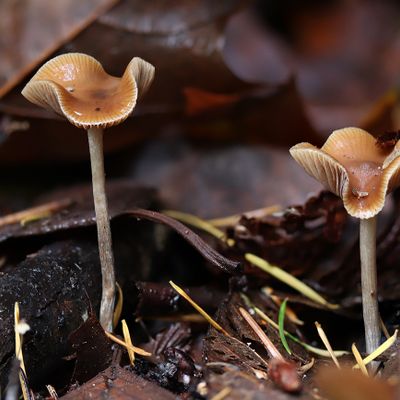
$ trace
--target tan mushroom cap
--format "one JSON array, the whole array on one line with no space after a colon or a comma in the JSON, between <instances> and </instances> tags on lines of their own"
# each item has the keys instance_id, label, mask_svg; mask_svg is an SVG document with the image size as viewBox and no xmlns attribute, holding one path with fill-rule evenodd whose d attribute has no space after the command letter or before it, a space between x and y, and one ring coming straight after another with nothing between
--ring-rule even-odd
<instances>
[{"instance_id":1,"label":"tan mushroom cap","mask_svg":"<svg viewBox=\"0 0 400 400\"><path fill-rule=\"evenodd\" d=\"M301 143L291 147L290 152L293 157L306 171L310 175L320 182L331 191L342 198L345 208L350 215L362 219L371 218L380 212L384 205L386 195L400 184L400 144L398 143L391 149L385 149L377 145L376 139L366 131L358 128L345 128L333 132L320 150L309 143Z\"/></svg>"},{"instance_id":2,"label":"tan mushroom cap","mask_svg":"<svg viewBox=\"0 0 400 400\"><path fill-rule=\"evenodd\" d=\"M131 60L121 78L111 76L105 72L101 64L94 58L85 54L77 53L68 53L54 58L43 65L26 85L22 92L23 96L33 103L66 117L70 122L78 127L88 129L94 127L104 128L118 124L127 118L133 112L138 96L143 94L149 88L154 76L154 67L145 61L136 57Z\"/></svg>"}]
</instances>

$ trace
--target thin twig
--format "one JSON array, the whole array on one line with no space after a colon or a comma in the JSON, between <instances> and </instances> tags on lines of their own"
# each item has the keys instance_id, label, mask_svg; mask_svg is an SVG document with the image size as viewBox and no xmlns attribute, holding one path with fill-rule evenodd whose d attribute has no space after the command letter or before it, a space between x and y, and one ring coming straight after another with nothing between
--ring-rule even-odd
<instances>
[{"instance_id":1,"label":"thin twig","mask_svg":"<svg viewBox=\"0 0 400 400\"><path fill-rule=\"evenodd\" d=\"M285 362L284 358L276 347L261 328L257 323L245 309L239 306L239 310L242 316L250 326L259 338L270 355L272 359L277 359Z\"/></svg>"}]
</instances>

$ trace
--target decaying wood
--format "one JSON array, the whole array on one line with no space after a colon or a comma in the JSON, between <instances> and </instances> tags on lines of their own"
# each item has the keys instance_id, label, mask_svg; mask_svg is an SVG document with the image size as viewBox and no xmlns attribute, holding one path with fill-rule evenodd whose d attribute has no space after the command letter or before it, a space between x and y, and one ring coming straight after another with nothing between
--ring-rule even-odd
<instances>
[{"instance_id":1,"label":"decaying wood","mask_svg":"<svg viewBox=\"0 0 400 400\"><path fill-rule=\"evenodd\" d=\"M63 400L84 400L90 398L100 398L106 400L116 399L121 400L175 400L176 396L172 393L162 388L156 384L141 377L118 366L108 368L108 369L89 381L84 385L62 397Z\"/></svg>"},{"instance_id":2,"label":"decaying wood","mask_svg":"<svg viewBox=\"0 0 400 400\"><path fill-rule=\"evenodd\" d=\"M4 387L14 355L14 337L13 314L14 302L19 301L21 317L25 319L32 329L25 335L24 354L27 367L27 372L33 382L40 377L44 377L55 366L60 364L62 357L67 355L67 336L87 318L90 308L97 309L99 305L101 280L96 241L73 241L59 242L46 246L17 265L11 270L4 270L0 276L0 326L0 385Z\"/></svg>"}]
</instances>

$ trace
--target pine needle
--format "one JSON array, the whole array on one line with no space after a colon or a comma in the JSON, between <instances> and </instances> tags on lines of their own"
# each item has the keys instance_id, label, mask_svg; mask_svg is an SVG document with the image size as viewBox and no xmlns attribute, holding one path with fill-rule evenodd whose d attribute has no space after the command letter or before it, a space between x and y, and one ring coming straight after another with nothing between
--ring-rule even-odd
<instances>
[{"instance_id":1,"label":"pine needle","mask_svg":"<svg viewBox=\"0 0 400 400\"><path fill-rule=\"evenodd\" d=\"M310 352L323 357L331 357L330 353L326 350L315 347L308 344L302 341L293 335L289 332L285 330L284 332L286 336L303 347ZM258 307L252 306L254 310L264 321L268 323L272 326L277 330L279 330L279 325L269 317L261 310ZM342 350L337 350L333 353L338 357L340 357L350 353L349 352Z\"/></svg>"},{"instance_id":2,"label":"pine needle","mask_svg":"<svg viewBox=\"0 0 400 400\"><path fill-rule=\"evenodd\" d=\"M197 313L190 313L190 314L168 315L161 315L163 316L154 315L150 316L142 317L143 320L154 320L170 322L183 322L198 323L202 324L206 322L204 318L201 314Z\"/></svg>"},{"instance_id":3,"label":"pine needle","mask_svg":"<svg viewBox=\"0 0 400 400\"><path fill-rule=\"evenodd\" d=\"M255 255L250 253L245 253L245 259L249 262L255 266L268 273L277 279L286 284L305 296L313 301L326 307L332 309L336 309L340 307L339 305L330 303L326 300L314 290L310 287L292 275L278 267L270 264L265 260Z\"/></svg>"},{"instance_id":4,"label":"pine needle","mask_svg":"<svg viewBox=\"0 0 400 400\"><path fill-rule=\"evenodd\" d=\"M21 321L20 320L20 316L19 303L15 302L14 310L15 342L15 350L16 358L19 360L20 364L20 368L26 373L23 356L22 349L22 336L20 328Z\"/></svg>"},{"instance_id":5,"label":"pine needle","mask_svg":"<svg viewBox=\"0 0 400 400\"><path fill-rule=\"evenodd\" d=\"M315 359L316 358L312 357L310 362L303 365L299 368L298 368L301 373L304 374L310 370L311 369L312 369L315 363Z\"/></svg>"},{"instance_id":6,"label":"pine needle","mask_svg":"<svg viewBox=\"0 0 400 400\"><path fill-rule=\"evenodd\" d=\"M57 400L59 398L57 393L54 387L50 385L46 385L46 387L48 391L50 396L53 400Z\"/></svg>"},{"instance_id":7,"label":"pine needle","mask_svg":"<svg viewBox=\"0 0 400 400\"><path fill-rule=\"evenodd\" d=\"M127 350L131 365L134 366L135 358L135 353L132 349L133 346L131 338L129 329L126 323L125 319L123 320L122 321L122 329L125 342L129 347L127 347Z\"/></svg>"},{"instance_id":8,"label":"pine needle","mask_svg":"<svg viewBox=\"0 0 400 400\"><path fill-rule=\"evenodd\" d=\"M118 282L116 282L116 286L118 294L118 298L117 303L114 310L113 319L113 327L116 328L120 319L123 307L123 300L124 302L123 296L123 292Z\"/></svg>"},{"instance_id":9,"label":"pine needle","mask_svg":"<svg viewBox=\"0 0 400 400\"><path fill-rule=\"evenodd\" d=\"M357 348L355 343L353 343L352 346L352 351L358 365L364 375L368 377L369 376L368 371L364 363L361 355Z\"/></svg>"},{"instance_id":10,"label":"pine needle","mask_svg":"<svg viewBox=\"0 0 400 400\"><path fill-rule=\"evenodd\" d=\"M280 297L274 294L273 289L269 287L263 287L261 290L263 294L270 298L279 308L281 306L282 302ZM288 319L292 322L297 325L304 325L304 321L300 320L296 314L287 303L285 314Z\"/></svg>"},{"instance_id":11,"label":"pine needle","mask_svg":"<svg viewBox=\"0 0 400 400\"><path fill-rule=\"evenodd\" d=\"M288 344L286 338L284 331L284 324L286 308L287 300L286 298L282 303L279 312L278 321L279 331L279 335L282 343L285 349L288 353L290 355L292 354Z\"/></svg>"},{"instance_id":12,"label":"pine needle","mask_svg":"<svg viewBox=\"0 0 400 400\"><path fill-rule=\"evenodd\" d=\"M173 282L169 280L169 283L177 293L190 303L213 327L227 336L232 336L220 325L202 308L181 288Z\"/></svg>"},{"instance_id":13,"label":"pine needle","mask_svg":"<svg viewBox=\"0 0 400 400\"><path fill-rule=\"evenodd\" d=\"M387 340L388 339L389 339L391 335L389 333L384 323L384 322L380 316L379 315L380 324L382 331L384 334Z\"/></svg>"},{"instance_id":14,"label":"pine needle","mask_svg":"<svg viewBox=\"0 0 400 400\"><path fill-rule=\"evenodd\" d=\"M170 210L164 210L163 212L164 214L173 218L183 223L191 226L201 230L205 232L228 244L228 246L234 246L234 239L227 239L225 233L210 223L194 215L178 211Z\"/></svg>"},{"instance_id":15,"label":"pine needle","mask_svg":"<svg viewBox=\"0 0 400 400\"><path fill-rule=\"evenodd\" d=\"M137 354L144 356L151 356L152 354L138 347L128 344L124 341L115 336L109 332L105 331L104 332L107 337L116 343L124 347L128 350L131 350Z\"/></svg>"},{"instance_id":16,"label":"pine needle","mask_svg":"<svg viewBox=\"0 0 400 400\"><path fill-rule=\"evenodd\" d=\"M365 358L362 361L364 365L367 365L391 347L395 342L397 338L398 333L397 329L392 336L383 343L375 350ZM353 368L356 369L360 368L357 363Z\"/></svg>"},{"instance_id":17,"label":"pine needle","mask_svg":"<svg viewBox=\"0 0 400 400\"><path fill-rule=\"evenodd\" d=\"M20 364L20 368L19 377L21 387L24 400L29 400L31 397L29 391L26 372L23 355L22 346L22 337L30 328L28 324L24 321L20 319L19 303L15 301L14 310L14 319L15 341L15 353L16 357Z\"/></svg>"},{"instance_id":18,"label":"pine needle","mask_svg":"<svg viewBox=\"0 0 400 400\"><path fill-rule=\"evenodd\" d=\"M240 313L253 330L260 339L266 349L272 358L282 360L283 362L284 358L276 347L262 329L258 324L244 308L240 307L239 308Z\"/></svg>"},{"instance_id":19,"label":"pine needle","mask_svg":"<svg viewBox=\"0 0 400 400\"><path fill-rule=\"evenodd\" d=\"M334 353L329 341L321 325L317 322L315 322L315 325L317 329L317 331L321 339L329 353L333 361L339 370L341 368L336 356Z\"/></svg>"},{"instance_id":20,"label":"pine needle","mask_svg":"<svg viewBox=\"0 0 400 400\"><path fill-rule=\"evenodd\" d=\"M29 386L27 376L25 372L23 371L21 367L19 369L19 376L22 394L24 400L35 400L35 397L33 393L29 388Z\"/></svg>"},{"instance_id":21,"label":"pine needle","mask_svg":"<svg viewBox=\"0 0 400 400\"><path fill-rule=\"evenodd\" d=\"M35 207L24 210L11 214L0 217L0 227L12 224L19 223L23 225L31 221L43 218L49 216L55 212L65 208L72 204L72 202L69 198L65 200L51 202Z\"/></svg>"}]
</instances>

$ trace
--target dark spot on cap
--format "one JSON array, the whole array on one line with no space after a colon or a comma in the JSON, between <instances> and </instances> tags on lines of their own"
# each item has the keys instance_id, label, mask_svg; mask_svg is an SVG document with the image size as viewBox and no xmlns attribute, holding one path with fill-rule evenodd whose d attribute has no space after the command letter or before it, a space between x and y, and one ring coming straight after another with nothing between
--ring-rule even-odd
<instances>
[{"instance_id":1,"label":"dark spot on cap","mask_svg":"<svg viewBox=\"0 0 400 400\"><path fill-rule=\"evenodd\" d=\"M102 109L100 107L96 107L95 110L96 111L100 111Z\"/></svg>"}]
</instances>

